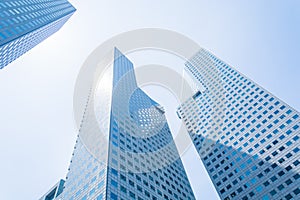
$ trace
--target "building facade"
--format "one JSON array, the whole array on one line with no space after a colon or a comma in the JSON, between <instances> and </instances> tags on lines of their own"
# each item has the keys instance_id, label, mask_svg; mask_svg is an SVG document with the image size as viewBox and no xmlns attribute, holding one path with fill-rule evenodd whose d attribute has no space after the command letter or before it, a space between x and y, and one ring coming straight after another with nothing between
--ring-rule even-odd
<instances>
[{"instance_id":1,"label":"building facade","mask_svg":"<svg viewBox=\"0 0 300 200\"><path fill-rule=\"evenodd\" d=\"M227 200L232 199L245 200L249 199L262 200L274 199L279 200L300 199L300 155L299 151L300 123L300 113L254 82L204 49L202 49L186 63L186 70L198 86L198 92L179 107L177 111L178 115L183 121L206 169L221 199Z\"/></svg>"},{"instance_id":2,"label":"building facade","mask_svg":"<svg viewBox=\"0 0 300 200\"><path fill-rule=\"evenodd\" d=\"M65 181L63 180L61 180L53 186L47 193L44 193L46 194L39 199L40 200L53 200L61 194L63 190Z\"/></svg>"},{"instance_id":3,"label":"building facade","mask_svg":"<svg viewBox=\"0 0 300 200\"><path fill-rule=\"evenodd\" d=\"M111 95L111 102L109 112L109 119L107 129L108 133L101 136L96 133L104 129L97 129L97 123L92 121L94 111L91 105L94 103L89 99L84 118L80 129L80 133L76 143L68 174L64 185L64 189L57 199L79 200L92 199L102 200L103 199L122 200L135 199L139 200L152 199L165 199L170 200L177 199L182 200L195 199L189 182L165 117L163 107L153 100L137 86L133 65L119 50L115 49L114 54L113 72L111 84L112 92L103 95Z\"/></svg>"},{"instance_id":4,"label":"building facade","mask_svg":"<svg viewBox=\"0 0 300 200\"><path fill-rule=\"evenodd\" d=\"M9 0L2 0L0 3L0 69L1 69L28 51L35 46L60 29L76 10L67 0L17 0L13 1Z\"/></svg>"}]
</instances>

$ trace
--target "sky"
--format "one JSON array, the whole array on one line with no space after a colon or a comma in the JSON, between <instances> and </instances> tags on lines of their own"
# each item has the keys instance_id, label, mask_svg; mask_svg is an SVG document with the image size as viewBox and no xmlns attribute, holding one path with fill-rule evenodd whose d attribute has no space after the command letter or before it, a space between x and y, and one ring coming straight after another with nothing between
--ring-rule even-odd
<instances>
[{"instance_id":1,"label":"sky","mask_svg":"<svg viewBox=\"0 0 300 200\"><path fill-rule=\"evenodd\" d=\"M300 107L300 68L299 64L300 50L300 2L296 0L279 1L275 0L254 0L248 3L236 0L220 1L213 0L209 1L194 0L186 1L131 0L127 1L72 0L71 3L77 8L76 12L61 30L0 71L0 132L1 136L0 157L0 187L1 199L11 200L20 199L37 199L61 178L65 178L77 135L73 115L73 93L77 75L85 59L98 45L117 34L139 28L160 28L172 30L187 36L195 41L202 47L210 51L218 57L299 111ZM216 194L199 159L195 159L196 152L192 147L183 157L183 162L197 199L217 199ZM163 106L166 102L167 95L161 99L157 99ZM160 98L159 89L157 96L152 98Z\"/></svg>"}]
</instances>

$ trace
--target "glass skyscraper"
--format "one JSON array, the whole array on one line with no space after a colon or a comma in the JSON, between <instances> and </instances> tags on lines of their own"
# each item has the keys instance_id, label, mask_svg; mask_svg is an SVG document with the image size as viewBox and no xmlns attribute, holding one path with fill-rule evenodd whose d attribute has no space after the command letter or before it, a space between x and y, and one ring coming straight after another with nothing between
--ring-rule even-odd
<instances>
[{"instance_id":1,"label":"glass skyscraper","mask_svg":"<svg viewBox=\"0 0 300 200\"><path fill-rule=\"evenodd\" d=\"M102 130L97 128L98 124L92 120L94 112L93 108L93 102L89 99L81 126L79 136L76 143L68 174L64 186L64 190L56 199L80 200L93 199L101 200L103 199L122 200L134 199L141 200L150 199L183 200L195 198L186 174L164 114L164 108L152 99L137 86L133 65L119 50L115 49L113 53L114 57L112 77L109 85L105 86L107 90L113 90L106 93L102 90L100 100L108 97L104 95L110 95L109 117L100 119L100 125L107 123L107 134L102 135L97 133Z\"/></svg>"},{"instance_id":2,"label":"glass skyscraper","mask_svg":"<svg viewBox=\"0 0 300 200\"><path fill-rule=\"evenodd\" d=\"M279 200L300 199L300 158L299 147L300 121L300 113L251 80L204 49L202 49L186 63L186 71L196 84L198 89L194 96L184 102L178 109L178 116L182 119L214 185L221 198L227 200L232 199L245 200L249 199L262 200L274 199Z\"/></svg>"},{"instance_id":3,"label":"glass skyscraper","mask_svg":"<svg viewBox=\"0 0 300 200\"><path fill-rule=\"evenodd\" d=\"M19 57L35 46L54 33L59 30L75 11L75 8L66 0L14 0L16 1L8 0L2 0L0 3L0 69L1 69Z\"/></svg>"}]
</instances>

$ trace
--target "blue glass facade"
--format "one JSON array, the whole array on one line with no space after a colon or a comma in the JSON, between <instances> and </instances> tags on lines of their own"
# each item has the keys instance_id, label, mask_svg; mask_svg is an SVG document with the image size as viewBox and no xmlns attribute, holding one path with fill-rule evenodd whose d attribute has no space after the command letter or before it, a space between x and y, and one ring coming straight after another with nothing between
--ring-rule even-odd
<instances>
[{"instance_id":1,"label":"blue glass facade","mask_svg":"<svg viewBox=\"0 0 300 200\"><path fill-rule=\"evenodd\" d=\"M186 63L186 70L201 89L196 94L181 105L178 109L178 115L182 119L214 185L222 200L236 199L240 200L255 199L261 199L265 200L272 199L300 199L300 154L299 150L300 124L300 113L251 80L205 50L202 49Z\"/></svg>"},{"instance_id":2,"label":"blue glass facade","mask_svg":"<svg viewBox=\"0 0 300 200\"><path fill-rule=\"evenodd\" d=\"M69 199L73 200L78 199L82 200L87 199L108 199L119 200L135 199L139 200L152 199L176 199L183 200L195 198L173 139L164 114L164 109L158 103L153 100L137 86L133 65L119 50L115 49L114 54L113 72L110 117L108 132L107 144L97 145L91 154L91 145L86 146L87 138L78 137L66 181L64 192L56 199ZM80 131L93 132L96 126L90 121L88 117L85 117ZM107 154L107 159L99 160L96 154ZM85 115L90 115L90 111L86 110Z\"/></svg>"},{"instance_id":3,"label":"blue glass facade","mask_svg":"<svg viewBox=\"0 0 300 200\"><path fill-rule=\"evenodd\" d=\"M0 2L0 69L4 67L22 55L35 46L54 33L59 30L75 11L75 8L66 0L14 0L16 1L8 0L4 0Z\"/></svg>"}]
</instances>

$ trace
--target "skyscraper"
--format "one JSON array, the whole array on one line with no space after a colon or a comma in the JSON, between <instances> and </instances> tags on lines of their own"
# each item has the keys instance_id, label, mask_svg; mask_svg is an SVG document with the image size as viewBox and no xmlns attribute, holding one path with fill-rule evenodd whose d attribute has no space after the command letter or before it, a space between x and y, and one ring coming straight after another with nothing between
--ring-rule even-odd
<instances>
[{"instance_id":1,"label":"skyscraper","mask_svg":"<svg viewBox=\"0 0 300 200\"><path fill-rule=\"evenodd\" d=\"M256 199L300 199L300 160L299 145L300 123L299 112L294 109L251 80L204 49L202 49L186 63L186 71L197 85L198 91L178 108L178 116L182 119L197 150L221 199L236 199L241 200Z\"/></svg>"},{"instance_id":2,"label":"skyscraper","mask_svg":"<svg viewBox=\"0 0 300 200\"><path fill-rule=\"evenodd\" d=\"M63 192L57 199L69 199L73 200L78 199L82 200L87 199L110 199L114 200L121 199L136 199L140 200L151 199L179 199L183 200L188 199L195 199L189 182L166 120L163 107L153 100L137 86L133 65L119 50L114 49L113 78L110 83L111 87L106 84L107 91L112 89L111 93L101 90L101 99L106 99L107 95L111 95L108 113L108 117L102 117L99 124L93 120L95 111L93 107L92 94L87 105L84 117L81 125L79 137L78 137ZM107 128L102 129L97 127L107 123L109 126L103 125ZM101 134L107 130L107 133Z\"/></svg>"},{"instance_id":3,"label":"skyscraper","mask_svg":"<svg viewBox=\"0 0 300 200\"><path fill-rule=\"evenodd\" d=\"M66 0L18 0L14 1L8 0L2 0L0 3L0 69L1 69L19 57L35 46L54 33L59 30L75 11L75 8Z\"/></svg>"}]
</instances>

